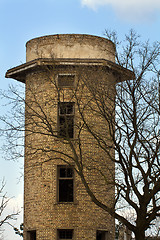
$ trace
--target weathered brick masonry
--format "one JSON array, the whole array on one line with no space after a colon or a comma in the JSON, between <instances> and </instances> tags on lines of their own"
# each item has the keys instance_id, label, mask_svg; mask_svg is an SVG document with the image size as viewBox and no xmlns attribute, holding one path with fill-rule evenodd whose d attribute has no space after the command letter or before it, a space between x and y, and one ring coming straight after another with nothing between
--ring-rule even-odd
<instances>
[{"instance_id":1,"label":"weathered brick masonry","mask_svg":"<svg viewBox=\"0 0 160 240\"><path fill-rule=\"evenodd\" d=\"M96 106L92 100L91 86L96 87L97 91L101 85L108 94L108 105L110 109L114 109L115 83L127 78L129 73L124 69L118 67L114 62L115 49L114 44L106 39L94 36L73 34L68 34L64 35L59 35L47 36L30 40L26 45L27 51L26 63L7 71L6 77L11 77L26 84L26 125L25 148L24 189L24 240L51 240L56 239L93 240L114 239L114 219L109 216L106 212L95 205L90 199L75 169L70 176L72 179L67 181L73 181L73 193L72 200L61 201L59 195L59 169L68 164L72 168L77 167L73 158L73 151L70 144L57 137L60 125L59 119L59 103L72 103L74 119L74 132L71 141L76 151L78 156L80 156L80 148L83 154L84 173L91 189L92 189L98 199L107 204L112 204L114 197L114 187L107 186L104 181L98 170L101 170L109 181L114 180L114 164L98 146L92 135L88 133L82 125L82 119L79 110L83 108L83 113L88 124L92 126L96 133L101 133L105 137L108 144L112 145L109 135L108 128L102 117L91 110L91 106L96 111ZM62 83L58 83L58 76L62 76ZM63 77L65 81L71 81L70 85L63 81ZM114 155L113 149L111 150L112 157ZM71 111L69 107L67 111Z\"/></svg>"}]
</instances>

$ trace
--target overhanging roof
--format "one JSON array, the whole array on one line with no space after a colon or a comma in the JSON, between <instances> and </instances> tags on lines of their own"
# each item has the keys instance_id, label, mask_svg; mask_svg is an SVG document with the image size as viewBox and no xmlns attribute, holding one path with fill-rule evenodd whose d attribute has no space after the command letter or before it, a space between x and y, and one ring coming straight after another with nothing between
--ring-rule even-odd
<instances>
[{"instance_id":1,"label":"overhanging roof","mask_svg":"<svg viewBox=\"0 0 160 240\"><path fill-rule=\"evenodd\" d=\"M13 68L9 69L6 73L5 77L8 78L12 78L24 83L25 83L25 79L27 74L37 69L40 69L45 66L93 66L105 66L109 68L113 71L118 74L121 80L121 81L134 79L135 77L133 72L114 63L110 61L103 59L63 59L65 58L59 59L61 58L56 59L44 58L39 58Z\"/></svg>"}]
</instances>

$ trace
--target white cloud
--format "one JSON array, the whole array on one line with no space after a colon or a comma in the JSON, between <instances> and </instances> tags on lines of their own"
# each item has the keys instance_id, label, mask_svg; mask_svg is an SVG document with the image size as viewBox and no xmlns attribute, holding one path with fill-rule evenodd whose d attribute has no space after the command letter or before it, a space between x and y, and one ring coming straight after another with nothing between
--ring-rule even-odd
<instances>
[{"instance_id":1,"label":"white cloud","mask_svg":"<svg viewBox=\"0 0 160 240\"><path fill-rule=\"evenodd\" d=\"M104 6L111 6L120 17L125 19L136 20L143 20L150 19L154 17L154 13L156 10L160 10L160 0L81 0L83 6L86 6L95 10L99 7Z\"/></svg>"}]
</instances>

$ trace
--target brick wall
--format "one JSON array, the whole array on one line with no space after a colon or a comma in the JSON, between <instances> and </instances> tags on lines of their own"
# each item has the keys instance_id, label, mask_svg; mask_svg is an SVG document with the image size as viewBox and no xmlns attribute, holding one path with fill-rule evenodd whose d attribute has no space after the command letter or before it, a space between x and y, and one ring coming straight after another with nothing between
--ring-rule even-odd
<instances>
[{"instance_id":1,"label":"brick wall","mask_svg":"<svg viewBox=\"0 0 160 240\"><path fill-rule=\"evenodd\" d=\"M57 239L57 229L74 229L74 240L91 239L96 240L96 230L105 230L109 232L109 240L114 239L114 219L109 216L106 212L95 205L90 199L79 177L75 171L74 178L74 203L57 203L57 165L66 165L66 161L76 167L75 161L60 153L61 152L73 157L73 153L70 146L60 139L53 137L57 130L57 107L58 101L75 102L75 134L72 142L77 153L80 155L78 141L78 133L82 120L76 103L78 97L80 101L80 108L86 106L84 112L88 124L92 124L95 131L100 132L108 138L106 141L111 142L108 134L106 124L103 119L94 112L90 110L90 106L96 107L94 102L90 102L92 96L86 85L87 81L93 84L93 76L98 81L103 79L106 89L113 89L114 81L114 77L112 73L97 67L71 67L53 66L52 70L45 69L33 72L27 75L26 82L26 130L25 153L25 170L24 181L25 186L24 209L24 240L26 240L26 231L36 230L37 234L37 240L46 240ZM82 128L81 135L81 146L83 154L84 172L91 188L98 199L107 204L111 204L114 198L114 188L107 185L98 170L102 170L109 182L114 175L114 164L108 159L106 155L98 146L96 142L91 135L87 132L85 128ZM76 88L56 90L57 73L71 73L76 75ZM49 129L45 117L52 127L53 135ZM112 108L114 103L111 101L107 103ZM110 95L115 93L110 90Z\"/></svg>"}]
</instances>

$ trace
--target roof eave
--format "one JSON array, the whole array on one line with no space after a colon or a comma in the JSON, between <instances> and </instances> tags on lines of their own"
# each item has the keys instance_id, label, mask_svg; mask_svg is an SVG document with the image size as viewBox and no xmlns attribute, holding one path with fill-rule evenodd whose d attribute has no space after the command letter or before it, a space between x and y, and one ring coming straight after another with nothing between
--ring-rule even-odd
<instances>
[{"instance_id":1,"label":"roof eave","mask_svg":"<svg viewBox=\"0 0 160 240\"><path fill-rule=\"evenodd\" d=\"M25 83L26 74L38 68L40 68L46 66L51 66L55 65L55 66L59 65L64 66L71 66L75 65L80 66L78 65L85 66L104 66L108 67L118 74L120 80L118 81L123 81L128 80L135 79L135 76L133 72L114 63L110 61L103 59L55 59L39 58L41 59L36 59L26 63L10 69L7 71L5 77L8 78L12 78L24 83Z\"/></svg>"}]
</instances>

